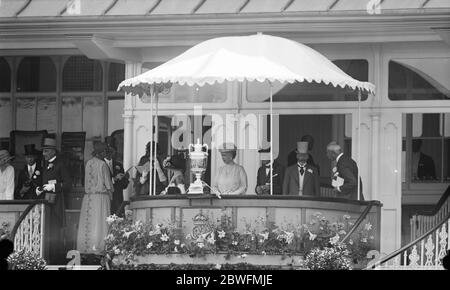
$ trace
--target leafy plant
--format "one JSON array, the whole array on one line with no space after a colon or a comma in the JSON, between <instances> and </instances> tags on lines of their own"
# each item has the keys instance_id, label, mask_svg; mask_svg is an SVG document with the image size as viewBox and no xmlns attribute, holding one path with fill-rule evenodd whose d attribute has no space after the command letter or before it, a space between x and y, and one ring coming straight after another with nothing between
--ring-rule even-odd
<instances>
[{"instance_id":1,"label":"leafy plant","mask_svg":"<svg viewBox=\"0 0 450 290\"><path fill-rule=\"evenodd\" d=\"M317 248L312 249L306 257L304 262L304 266L308 269L313 270L352 270L351 261L349 256L349 252L344 244L341 245L337 244L330 247L324 247L323 249Z\"/></svg>"},{"instance_id":2,"label":"leafy plant","mask_svg":"<svg viewBox=\"0 0 450 290\"><path fill-rule=\"evenodd\" d=\"M11 270L45 270L46 266L46 261L42 258L28 251L23 250L21 251L12 253L8 258L7 261Z\"/></svg>"}]
</instances>

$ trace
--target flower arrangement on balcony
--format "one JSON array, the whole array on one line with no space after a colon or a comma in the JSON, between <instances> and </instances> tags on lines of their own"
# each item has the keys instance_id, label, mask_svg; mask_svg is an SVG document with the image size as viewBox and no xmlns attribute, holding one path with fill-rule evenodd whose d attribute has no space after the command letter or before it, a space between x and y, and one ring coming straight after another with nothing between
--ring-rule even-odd
<instances>
[{"instance_id":1,"label":"flower arrangement on balcony","mask_svg":"<svg viewBox=\"0 0 450 290\"><path fill-rule=\"evenodd\" d=\"M279 255L283 257L307 254L316 248L323 249L328 246L338 244L352 224L348 222L344 223L331 223L318 212L308 225L303 225L297 228L291 225L280 227L272 223L257 226L247 225L244 231L238 232L232 225L230 217L224 216L216 223L208 223L202 224L202 230L183 235L182 230L170 223L154 225L140 221L132 222L131 213L127 212L124 219L113 215L106 220L110 226L109 233L105 240L106 259L111 261L115 264L119 263L119 257L128 264L133 264L137 256L143 256L151 254L163 255L172 254L183 254L193 257L200 257L210 254L224 254L226 258L237 256L244 258L248 255ZM369 233L372 228L367 224L362 231L358 232L360 240L367 240L367 248L358 241L349 240L349 251L351 259L365 255L370 247L369 243L370 238Z\"/></svg>"},{"instance_id":2,"label":"flower arrangement on balcony","mask_svg":"<svg viewBox=\"0 0 450 290\"><path fill-rule=\"evenodd\" d=\"M342 221L343 222L330 222L321 212L316 212L312 217L309 224L303 224L303 232L304 230L303 240L305 244L305 252L307 253L313 249L322 249L340 244L343 239L354 225L350 220L352 218L348 215L344 215ZM368 259L366 256L369 251L375 248L374 241L374 230L373 225L369 222L361 224L359 230L355 231L345 243L346 248L353 263L367 263Z\"/></svg>"}]
</instances>

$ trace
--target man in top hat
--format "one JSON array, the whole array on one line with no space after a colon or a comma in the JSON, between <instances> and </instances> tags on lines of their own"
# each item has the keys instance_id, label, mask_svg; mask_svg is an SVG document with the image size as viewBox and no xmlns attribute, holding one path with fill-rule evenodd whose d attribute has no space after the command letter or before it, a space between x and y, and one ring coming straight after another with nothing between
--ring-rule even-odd
<instances>
[{"instance_id":1,"label":"man in top hat","mask_svg":"<svg viewBox=\"0 0 450 290\"><path fill-rule=\"evenodd\" d=\"M63 160L57 155L56 140L49 138L45 138L42 146L44 159L44 165L42 171L42 187L36 188L36 193L40 198L51 199L50 221L50 263L55 264L61 264L66 262L63 253L63 228L65 225L65 195L69 193L71 186L71 177Z\"/></svg>"},{"instance_id":2,"label":"man in top hat","mask_svg":"<svg viewBox=\"0 0 450 290\"><path fill-rule=\"evenodd\" d=\"M358 198L358 186L357 182L358 176L358 168L356 162L350 157L346 155L342 152L341 146L334 141L333 141L327 145L327 156L332 162L333 167L332 168L332 185L334 188L338 198L343 198L357 200ZM360 178L360 200L364 200L362 193L362 183Z\"/></svg>"},{"instance_id":3,"label":"man in top hat","mask_svg":"<svg viewBox=\"0 0 450 290\"><path fill-rule=\"evenodd\" d=\"M7 150L0 150L0 200L12 200L14 197L14 168L10 164L10 160L15 157L11 156Z\"/></svg>"},{"instance_id":4,"label":"man in top hat","mask_svg":"<svg viewBox=\"0 0 450 290\"><path fill-rule=\"evenodd\" d=\"M129 174L124 172L123 164L115 160L115 155L116 151L109 143L106 149L105 156L104 160L108 166L112 179L114 190L111 203L111 214L119 215L118 211L123 201L123 190L128 187L129 181Z\"/></svg>"},{"instance_id":5,"label":"man in top hat","mask_svg":"<svg viewBox=\"0 0 450 290\"><path fill-rule=\"evenodd\" d=\"M317 168L307 163L308 157L308 142L297 142L297 147L296 151L297 163L288 167L285 174L283 185L283 195L315 196L319 196L320 192L320 188L319 177Z\"/></svg>"},{"instance_id":6,"label":"man in top hat","mask_svg":"<svg viewBox=\"0 0 450 290\"><path fill-rule=\"evenodd\" d=\"M314 162L313 156L311 154L312 149L313 151L314 142L314 138L310 135L303 135L300 140L302 142L308 142L308 157L307 164L308 164L317 168L318 174L320 177L320 168L318 164ZM297 163L297 150L295 149L289 153L288 158L288 167Z\"/></svg>"},{"instance_id":7,"label":"man in top hat","mask_svg":"<svg viewBox=\"0 0 450 290\"><path fill-rule=\"evenodd\" d=\"M17 185L15 192L15 199L37 199L36 188L42 186L42 167L40 162L39 157L41 153L35 149L35 144L29 144L24 146L25 152L24 156L27 164L25 166L19 173Z\"/></svg>"},{"instance_id":8,"label":"man in top hat","mask_svg":"<svg viewBox=\"0 0 450 290\"><path fill-rule=\"evenodd\" d=\"M263 165L258 169L257 176L257 184L255 190L256 194L270 194L271 187L270 184L271 180L270 169L270 162L271 164L270 155L270 148L266 149L261 149L258 151L263 161ZM273 183L273 195L282 195L282 186L284 175L284 167L275 160L274 159L272 167L273 171L272 177Z\"/></svg>"}]
</instances>

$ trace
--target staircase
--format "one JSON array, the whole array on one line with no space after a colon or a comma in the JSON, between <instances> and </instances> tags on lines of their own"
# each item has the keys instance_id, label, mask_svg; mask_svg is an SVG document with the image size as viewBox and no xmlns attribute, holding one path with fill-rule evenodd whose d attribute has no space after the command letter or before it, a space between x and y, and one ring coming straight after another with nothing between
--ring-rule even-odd
<instances>
[{"instance_id":1,"label":"staircase","mask_svg":"<svg viewBox=\"0 0 450 290\"><path fill-rule=\"evenodd\" d=\"M398 250L382 258L377 262L369 264L366 269L412 270L440 270L444 269L442 265L442 260L450 249L450 235L449 231L450 225L450 204L449 200L450 190L450 185L440 199L435 208L431 212L424 214L419 214L415 215L410 219L411 227L411 242Z\"/></svg>"}]
</instances>

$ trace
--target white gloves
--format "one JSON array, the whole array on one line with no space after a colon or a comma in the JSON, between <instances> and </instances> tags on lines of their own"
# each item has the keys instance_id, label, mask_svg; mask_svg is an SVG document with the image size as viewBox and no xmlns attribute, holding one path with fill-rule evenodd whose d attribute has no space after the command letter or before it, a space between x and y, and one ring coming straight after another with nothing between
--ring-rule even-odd
<instances>
[{"instance_id":1,"label":"white gloves","mask_svg":"<svg viewBox=\"0 0 450 290\"><path fill-rule=\"evenodd\" d=\"M143 184L145 183L147 179L147 175L148 173L147 171L143 171L142 174L142 176L140 178L140 183Z\"/></svg>"},{"instance_id":2,"label":"white gloves","mask_svg":"<svg viewBox=\"0 0 450 290\"><path fill-rule=\"evenodd\" d=\"M45 184L44 186L43 184L43 189L46 191L51 192L55 192L55 184Z\"/></svg>"},{"instance_id":3,"label":"white gloves","mask_svg":"<svg viewBox=\"0 0 450 290\"><path fill-rule=\"evenodd\" d=\"M44 192L42 191L40 191L38 186L35 191L37 196L38 196Z\"/></svg>"},{"instance_id":4,"label":"white gloves","mask_svg":"<svg viewBox=\"0 0 450 290\"><path fill-rule=\"evenodd\" d=\"M42 186L43 190L39 190L39 186L35 191L38 196L39 195L43 193L44 191L51 192L55 192L55 184L46 184Z\"/></svg>"}]
</instances>

